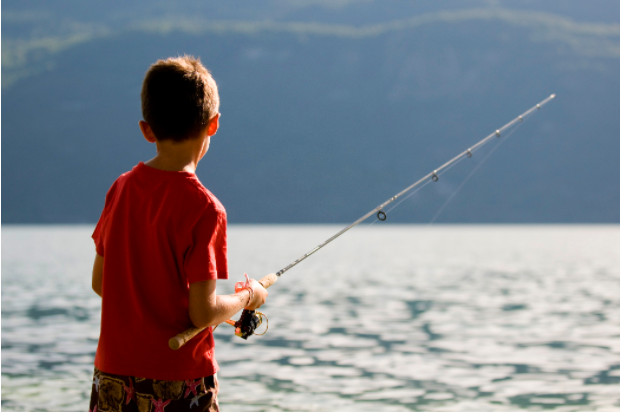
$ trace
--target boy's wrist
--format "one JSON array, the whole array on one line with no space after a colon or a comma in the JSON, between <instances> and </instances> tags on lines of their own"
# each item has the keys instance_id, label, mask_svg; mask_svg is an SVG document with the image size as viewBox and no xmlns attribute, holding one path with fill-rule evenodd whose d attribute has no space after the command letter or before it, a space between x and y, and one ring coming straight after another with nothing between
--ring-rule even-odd
<instances>
[{"instance_id":1,"label":"boy's wrist","mask_svg":"<svg viewBox=\"0 0 620 413\"><path fill-rule=\"evenodd\" d=\"M244 290L248 290L249 295L247 303L245 307L249 307L254 295L254 292L251 286L249 285L247 285L244 289Z\"/></svg>"}]
</instances>

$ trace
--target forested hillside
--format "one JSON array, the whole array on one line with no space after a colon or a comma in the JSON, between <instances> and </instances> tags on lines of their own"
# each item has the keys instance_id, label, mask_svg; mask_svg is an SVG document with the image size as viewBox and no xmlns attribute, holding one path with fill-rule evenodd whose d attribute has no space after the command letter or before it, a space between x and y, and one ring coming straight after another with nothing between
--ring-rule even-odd
<instances>
[{"instance_id":1,"label":"forested hillside","mask_svg":"<svg viewBox=\"0 0 620 413\"><path fill-rule=\"evenodd\" d=\"M107 190L117 176L154 155L154 148L143 139L137 126L141 116L139 95L143 73L155 59L186 53L200 56L220 85L222 125L198 171L199 178L225 205L232 223L350 222L554 92L558 97L524 124L480 167L440 216L437 222L620 222L620 169L617 131L620 103L620 4L601 1L595 11L582 2L430 2L259 2L246 7L236 2L126 2L98 3L94 9L75 1L53 2L3 1L2 8L2 223L61 223L96 222ZM487 152L462 163L389 213L388 222L427 222Z\"/></svg>"}]
</instances>

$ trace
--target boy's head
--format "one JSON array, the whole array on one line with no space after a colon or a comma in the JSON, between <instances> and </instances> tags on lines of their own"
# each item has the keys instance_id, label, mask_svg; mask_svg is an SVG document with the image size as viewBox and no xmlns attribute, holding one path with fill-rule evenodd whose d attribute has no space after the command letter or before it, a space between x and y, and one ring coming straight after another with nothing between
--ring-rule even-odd
<instances>
[{"instance_id":1,"label":"boy's head","mask_svg":"<svg viewBox=\"0 0 620 413\"><path fill-rule=\"evenodd\" d=\"M185 55L186 56L159 60L150 67L146 74L143 84L141 95L143 118L150 126L158 141L171 140L179 142L197 137L213 117L218 114L219 106L219 98L217 86L209 71L202 65L199 59Z\"/></svg>"}]
</instances>

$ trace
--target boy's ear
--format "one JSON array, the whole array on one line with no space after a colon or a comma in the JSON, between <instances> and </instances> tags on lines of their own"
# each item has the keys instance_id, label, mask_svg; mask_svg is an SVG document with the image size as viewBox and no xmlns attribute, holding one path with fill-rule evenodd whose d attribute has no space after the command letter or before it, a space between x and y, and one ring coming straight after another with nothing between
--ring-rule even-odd
<instances>
[{"instance_id":1,"label":"boy's ear","mask_svg":"<svg viewBox=\"0 0 620 413\"><path fill-rule=\"evenodd\" d=\"M139 126L142 133L144 137L147 141L151 143L155 143L156 142L156 138L150 126L146 121L142 120L139 121Z\"/></svg>"},{"instance_id":2,"label":"boy's ear","mask_svg":"<svg viewBox=\"0 0 620 413\"><path fill-rule=\"evenodd\" d=\"M221 114L218 112L215 116L210 119L208 124L207 127L207 136L211 136L215 135L219 127L219 119Z\"/></svg>"}]
</instances>

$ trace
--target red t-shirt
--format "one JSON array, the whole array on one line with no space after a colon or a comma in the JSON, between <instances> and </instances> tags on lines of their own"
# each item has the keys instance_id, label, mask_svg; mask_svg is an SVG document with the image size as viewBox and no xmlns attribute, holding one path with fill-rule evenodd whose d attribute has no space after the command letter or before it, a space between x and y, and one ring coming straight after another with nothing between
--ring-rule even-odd
<instances>
[{"instance_id":1,"label":"red t-shirt","mask_svg":"<svg viewBox=\"0 0 620 413\"><path fill-rule=\"evenodd\" d=\"M104 257L102 291L102 310L101 331L94 365L103 372L162 380L185 380L213 375L219 369L214 357L214 343L211 328L206 329L176 352L168 347L168 339L192 326L189 314L189 285L194 282L228 278L226 228L227 221L224 207L200 182L194 173L165 171L152 168L141 162L130 171L120 176L108 191L103 212L93 234L97 253Z\"/></svg>"}]
</instances>

